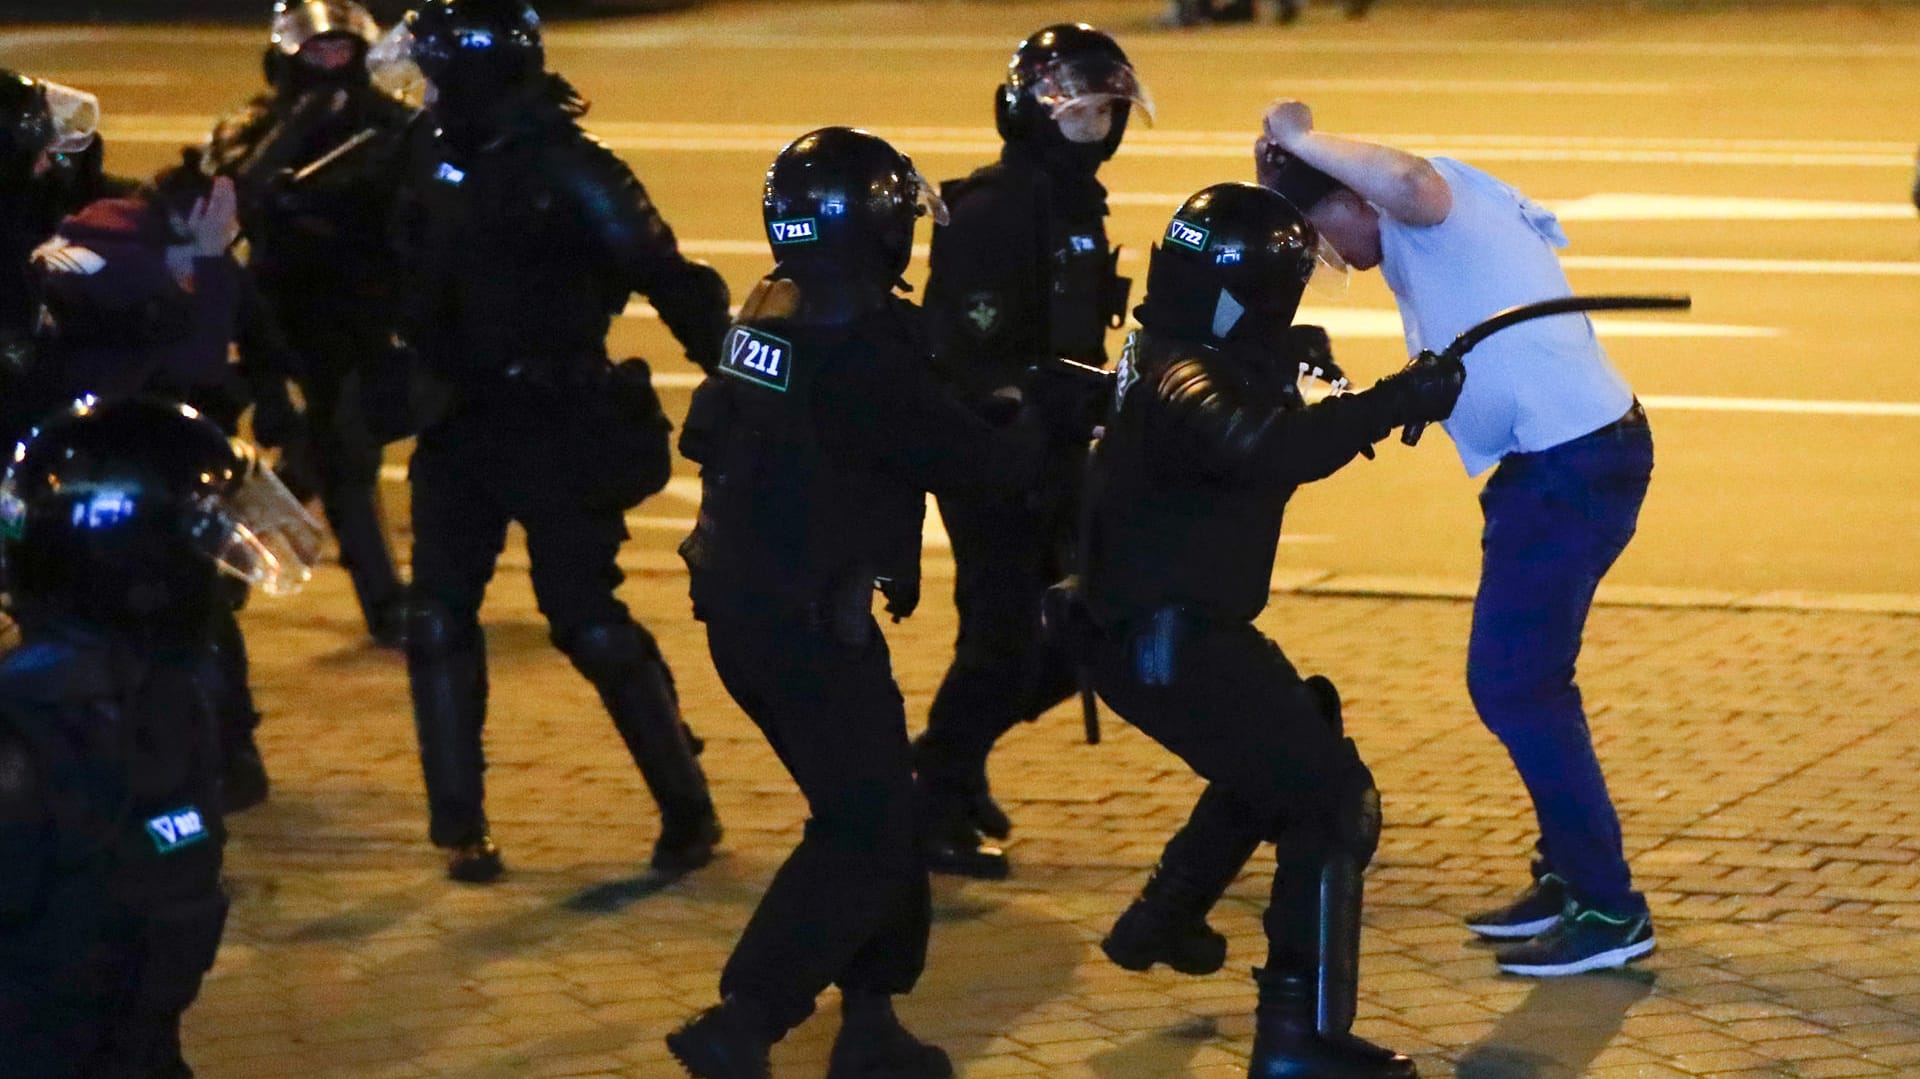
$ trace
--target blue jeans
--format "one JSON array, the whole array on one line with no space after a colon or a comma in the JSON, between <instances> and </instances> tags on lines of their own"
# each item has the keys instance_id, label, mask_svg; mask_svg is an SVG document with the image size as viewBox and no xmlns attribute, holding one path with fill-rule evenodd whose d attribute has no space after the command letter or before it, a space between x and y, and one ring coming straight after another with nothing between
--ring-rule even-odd
<instances>
[{"instance_id":1,"label":"blue jeans","mask_svg":"<svg viewBox=\"0 0 1920 1079\"><path fill-rule=\"evenodd\" d=\"M1633 536L1654 465L1651 432L1636 406L1637 421L1624 421L1542 452L1507 455L1483 489L1483 568L1475 605L1468 654L1467 686L1479 715L1508 751L1535 805L1543 866L1563 878L1579 902L1613 913L1638 914L1646 911L1645 897L1634 891L1623 851L1620 825L1595 754L1574 672L1584 629L1597 585Z\"/></svg>"}]
</instances>

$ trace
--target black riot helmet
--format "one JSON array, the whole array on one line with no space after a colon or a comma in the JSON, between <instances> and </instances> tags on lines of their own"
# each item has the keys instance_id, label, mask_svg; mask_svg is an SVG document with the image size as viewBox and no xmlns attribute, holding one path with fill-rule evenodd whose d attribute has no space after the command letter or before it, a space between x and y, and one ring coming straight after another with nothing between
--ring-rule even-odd
<instances>
[{"instance_id":1,"label":"black riot helmet","mask_svg":"<svg viewBox=\"0 0 1920 1079\"><path fill-rule=\"evenodd\" d=\"M133 399L98 405L85 398L47 421L16 448L0 488L0 553L14 610L25 620L55 618L146 635L191 635L199 631L213 603L215 576L223 571L275 594L291 593L306 581L318 551L319 527L246 443L233 440L189 407L155 399Z\"/></svg>"},{"instance_id":2,"label":"black riot helmet","mask_svg":"<svg viewBox=\"0 0 1920 1079\"><path fill-rule=\"evenodd\" d=\"M1151 123L1153 110L1151 98L1121 47L1109 35L1084 23L1050 25L1021 42L1012 56L1004 83L996 90L995 109L997 127L1004 141L1034 144L1042 150L1058 152L1071 145L1061 132L1060 119L1071 111L1111 102L1115 109L1108 135L1098 143L1094 165L1111 157L1120 145L1133 107L1138 105Z\"/></svg>"},{"instance_id":3,"label":"black riot helmet","mask_svg":"<svg viewBox=\"0 0 1920 1079\"><path fill-rule=\"evenodd\" d=\"M1280 195L1251 183L1221 183L1204 189L1187 199L1172 218L1165 236L1152 252L1145 300L1135 314L1149 331L1217 347L1230 342L1268 340L1291 323L1306 285L1315 271L1318 235L1302 213Z\"/></svg>"},{"instance_id":4,"label":"black riot helmet","mask_svg":"<svg viewBox=\"0 0 1920 1079\"><path fill-rule=\"evenodd\" d=\"M483 111L517 88L541 76L545 61L540 18L527 0L429 0L405 18L403 33L410 36L409 57L432 86L435 115L459 115Z\"/></svg>"},{"instance_id":5,"label":"black riot helmet","mask_svg":"<svg viewBox=\"0 0 1920 1079\"><path fill-rule=\"evenodd\" d=\"M930 214L939 225L948 223L945 205L906 155L870 132L846 127L827 127L803 135L783 148L767 171L763 194L763 217L779 275L804 283L810 278L859 282L891 289L910 262L916 219Z\"/></svg>"},{"instance_id":6,"label":"black riot helmet","mask_svg":"<svg viewBox=\"0 0 1920 1079\"><path fill-rule=\"evenodd\" d=\"M16 191L29 181L42 153L79 154L94 143L100 113L97 97L82 91L0 68L0 190Z\"/></svg>"}]
</instances>

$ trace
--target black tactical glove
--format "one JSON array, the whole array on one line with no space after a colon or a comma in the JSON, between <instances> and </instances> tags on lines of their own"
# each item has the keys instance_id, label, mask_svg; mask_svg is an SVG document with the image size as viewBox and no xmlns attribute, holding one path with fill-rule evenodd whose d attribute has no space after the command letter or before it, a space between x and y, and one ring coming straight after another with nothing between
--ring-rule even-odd
<instances>
[{"instance_id":1,"label":"black tactical glove","mask_svg":"<svg viewBox=\"0 0 1920 1079\"><path fill-rule=\"evenodd\" d=\"M885 610L896 624L911 616L917 608L921 597L921 577L917 571L890 578L878 578L877 584L885 599Z\"/></svg>"},{"instance_id":2,"label":"black tactical glove","mask_svg":"<svg viewBox=\"0 0 1920 1079\"><path fill-rule=\"evenodd\" d=\"M282 384L277 394L270 387L256 395L251 425L254 441L262 447L273 449L281 448L305 437L303 414L293 405Z\"/></svg>"},{"instance_id":3,"label":"black tactical glove","mask_svg":"<svg viewBox=\"0 0 1920 1079\"><path fill-rule=\"evenodd\" d=\"M1382 399L1382 438L1391 428L1442 421L1449 417L1464 386L1467 371L1459 358L1424 350L1400 371L1381 380L1368 392Z\"/></svg>"},{"instance_id":4,"label":"black tactical glove","mask_svg":"<svg viewBox=\"0 0 1920 1079\"><path fill-rule=\"evenodd\" d=\"M1115 383L1112 372L1062 359L1054 359L1028 368L1023 379L1023 397L1041 416L1052 440L1062 445L1085 444L1108 411Z\"/></svg>"},{"instance_id":5,"label":"black tactical glove","mask_svg":"<svg viewBox=\"0 0 1920 1079\"><path fill-rule=\"evenodd\" d=\"M1330 339L1324 328L1316 325L1303 324L1289 327L1286 336L1286 355L1297 364L1303 364L1308 373L1318 372L1318 377L1329 383L1335 383L1347 377L1334 359Z\"/></svg>"}]
</instances>

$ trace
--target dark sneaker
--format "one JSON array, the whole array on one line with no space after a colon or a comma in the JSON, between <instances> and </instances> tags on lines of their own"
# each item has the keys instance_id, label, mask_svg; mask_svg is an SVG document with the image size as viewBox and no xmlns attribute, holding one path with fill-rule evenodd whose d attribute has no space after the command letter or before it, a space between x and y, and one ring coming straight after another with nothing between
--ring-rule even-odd
<instances>
[{"instance_id":1,"label":"dark sneaker","mask_svg":"<svg viewBox=\"0 0 1920 1079\"><path fill-rule=\"evenodd\" d=\"M1570 975L1597 970L1618 968L1655 950L1655 939L1649 914L1615 915L1570 902L1559 924L1530 942L1503 949L1496 956L1501 971L1524 976L1547 977Z\"/></svg>"},{"instance_id":2,"label":"dark sneaker","mask_svg":"<svg viewBox=\"0 0 1920 1079\"><path fill-rule=\"evenodd\" d=\"M499 850L490 837L482 836L478 841L450 848L447 873L448 878L460 883L489 884L499 880L504 873L504 864Z\"/></svg>"},{"instance_id":3,"label":"dark sneaker","mask_svg":"<svg viewBox=\"0 0 1920 1079\"><path fill-rule=\"evenodd\" d=\"M1467 927L1480 937L1501 940L1515 940L1532 938L1555 927L1566 909L1567 895L1564 880L1555 874L1547 873L1536 878L1526 893L1509 905L1471 915L1464 920Z\"/></svg>"}]
</instances>

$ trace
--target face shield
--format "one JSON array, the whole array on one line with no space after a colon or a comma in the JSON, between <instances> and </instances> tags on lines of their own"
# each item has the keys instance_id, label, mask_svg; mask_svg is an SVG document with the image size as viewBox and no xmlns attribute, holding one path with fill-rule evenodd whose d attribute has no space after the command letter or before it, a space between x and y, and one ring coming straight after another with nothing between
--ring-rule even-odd
<instances>
[{"instance_id":1,"label":"face shield","mask_svg":"<svg viewBox=\"0 0 1920 1079\"><path fill-rule=\"evenodd\" d=\"M323 529L264 462L253 462L243 477L223 495L205 494L195 499L189 510L188 532L198 550L212 560L220 571L276 597L295 594L307 583L319 558ZM250 460L254 457L249 446L243 454Z\"/></svg>"},{"instance_id":2,"label":"face shield","mask_svg":"<svg viewBox=\"0 0 1920 1079\"><path fill-rule=\"evenodd\" d=\"M379 89L416 107L426 104L429 82L413 56L417 41L409 22L403 20L372 45L368 52L367 63L373 84Z\"/></svg>"},{"instance_id":3,"label":"face shield","mask_svg":"<svg viewBox=\"0 0 1920 1079\"><path fill-rule=\"evenodd\" d=\"M1352 274L1352 269L1329 240L1322 236L1317 236L1314 255L1315 265L1308 282L1308 289L1320 297L1332 301L1343 301L1347 298Z\"/></svg>"},{"instance_id":4,"label":"face shield","mask_svg":"<svg viewBox=\"0 0 1920 1079\"><path fill-rule=\"evenodd\" d=\"M1129 64L1106 57L1059 58L1045 65L1034 87L1034 99L1047 110L1050 116L1074 142L1093 142L1105 139L1108 131L1099 129L1111 126L1113 110L1123 103L1131 105L1151 124L1154 110L1150 93ZM1086 138L1073 138L1075 130Z\"/></svg>"},{"instance_id":5,"label":"face shield","mask_svg":"<svg viewBox=\"0 0 1920 1079\"><path fill-rule=\"evenodd\" d=\"M916 217L927 217L932 219L936 225L944 227L950 223L950 215L947 205L930 182L908 161L909 176L907 182L912 185L916 204Z\"/></svg>"},{"instance_id":6,"label":"face shield","mask_svg":"<svg viewBox=\"0 0 1920 1079\"><path fill-rule=\"evenodd\" d=\"M98 99L92 94L56 83L41 81L46 107L51 120L53 137L47 151L58 154L75 154L86 150L93 144L99 124L100 110Z\"/></svg>"},{"instance_id":7,"label":"face shield","mask_svg":"<svg viewBox=\"0 0 1920 1079\"><path fill-rule=\"evenodd\" d=\"M367 10L355 3L325 2L321 0L289 1L281 0L276 4L270 35L273 46L287 56L296 55L309 41L327 35L343 35L356 38L371 46L380 40L379 26Z\"/></svg>"}]
</instances>

